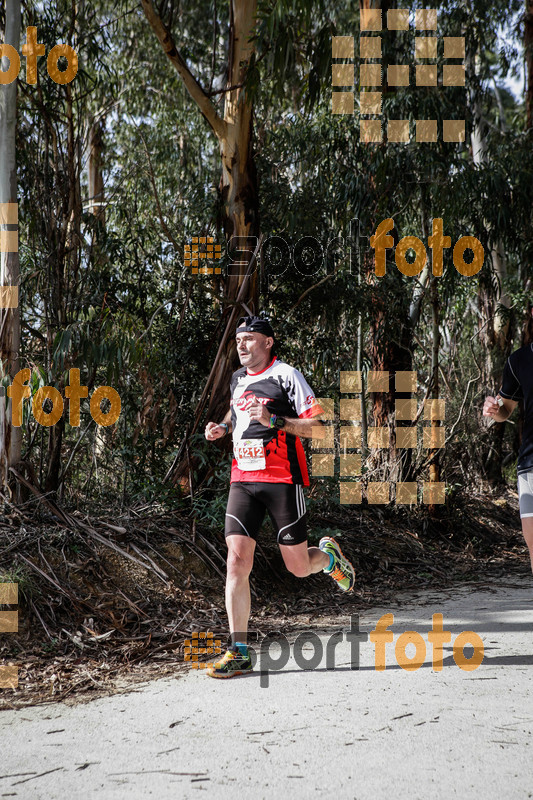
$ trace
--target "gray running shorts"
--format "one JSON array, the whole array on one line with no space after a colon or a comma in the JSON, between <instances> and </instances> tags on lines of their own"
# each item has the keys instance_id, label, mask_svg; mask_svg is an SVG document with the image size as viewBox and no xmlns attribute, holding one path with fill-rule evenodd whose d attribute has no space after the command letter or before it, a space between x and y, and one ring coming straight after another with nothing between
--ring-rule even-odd
<instances>
[{"instance_id":1,"label":"gray running shorts","mask_svg":"<svg viewBox=\"0 0 533 800\"><path fill-rule=\"evenodd\" d=\"M520 518L533 517L533 471L530 471L518 474L518 488L519 500Z\"/></svg>"}]
</instances>

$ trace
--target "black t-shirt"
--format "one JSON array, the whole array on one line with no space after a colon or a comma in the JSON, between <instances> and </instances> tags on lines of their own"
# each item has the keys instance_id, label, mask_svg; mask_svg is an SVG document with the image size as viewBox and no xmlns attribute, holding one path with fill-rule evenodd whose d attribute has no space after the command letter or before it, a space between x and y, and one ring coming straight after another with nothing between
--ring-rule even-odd
<instances>
[{"instance_id":1,"label":"black t-shirt","mask_svg":"<svg viewBox=\"0 0 533 800\"><path fill-rule=\"evenodd\" d=\"M524 399L524 422L521 446L519 451L517 469L518 473L533 470L533 343L522 347L510 355L504 367L501 387L498 393L504 398L518 401Z\"/></svg>"}]
</instances>

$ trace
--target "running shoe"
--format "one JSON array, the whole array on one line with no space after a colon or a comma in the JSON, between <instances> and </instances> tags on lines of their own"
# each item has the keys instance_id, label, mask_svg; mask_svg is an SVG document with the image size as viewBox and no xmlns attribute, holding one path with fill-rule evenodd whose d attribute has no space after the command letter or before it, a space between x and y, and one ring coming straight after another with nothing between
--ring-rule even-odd
<instances>
[{"instance_id":1,"label":"running shoe","mask_svg":"<svg viewBox=\"0 0 533 800\"><path fill-rule=\"evenodd\" d=\"M355 571L350 561L344 557L340 547L334 538L330 537L323 537L319 543L319 548L324 552L333 555L334 561L333 566L329 569L324 569L323 572L330 575L336 582L341 590L345 592L352 591L355 583Z\"/></svg>"},{"instance_id":2,"label":"running shoe","mask_svg":"<svg viewBox=\"0 0 533 800\"><path fill-rule=\"evenodd\" d=\"M228 678L248 672L252 671L252 664L249 656L243 656L240 652L228 649L222 658L218 661L213 663L205 672L210 676L216 678Z\"/></svg>"}]
</instances>

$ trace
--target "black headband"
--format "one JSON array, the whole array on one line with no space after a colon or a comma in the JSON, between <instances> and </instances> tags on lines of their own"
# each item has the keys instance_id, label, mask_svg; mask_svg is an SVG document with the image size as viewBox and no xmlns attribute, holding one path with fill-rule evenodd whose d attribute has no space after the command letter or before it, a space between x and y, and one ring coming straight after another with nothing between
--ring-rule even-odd
<instances>
[{"instance_id":1,"label":"black headband","mask_svg":"<svg viewBox=\"0 0 533 800\"><path fill-rule=\"evenodd\" d=\"M236 333L251 332L257 332L265 335L274 338L274 333L268 320L255 316L247 316L239 319L237 326Z\"/></svg>"}]
</instances>

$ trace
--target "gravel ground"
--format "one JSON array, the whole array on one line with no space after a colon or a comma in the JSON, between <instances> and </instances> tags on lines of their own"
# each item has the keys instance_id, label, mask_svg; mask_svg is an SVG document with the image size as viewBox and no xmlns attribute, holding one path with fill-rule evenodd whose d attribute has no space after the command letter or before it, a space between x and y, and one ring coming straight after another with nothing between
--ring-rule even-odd
<instances>
[{"instance_id":1,"label":"gravel ground","mask_svg":"<svg viewBox=\"0 0 533 800\"><path fill-rule=\"evenodd\" d=\"M271 799L289 791L300 797L334 797L370 800L387 796L398 798L531 798L531 732L533 728L532 678L533 654L533 579L511 576L481 587L460 587L399 597L393 605L365 610L359 618L360 641L346 633L358 623L347 616L314 622L294 646L295 632L283 649L276 643L259 653L255 673L224 681L211 680L203 671L179 667L175 676L154 680L87 703L57 703L0 712L1 755L0 796L49 800L64 798L192 798L205 791L218 797L230 792ZM454 659L453 644L460 631L473 631L482 640L483 662L475 669L461 669ZM444 629L451 631L451 640L443 644L443 668L435 669L428 635L434 614L443 614ZM373 643L371 632L383 614L393 614L394 642ZM397 657L413 658L416 646L397 639L405 631L415 631L421 667L409 671L399 666ZM385 647L385 669L375 669L380 647ZM463 657L472 659L477 653L467 644ZM317 661L313 670L303 669L304 659Z\"/></svg>"}]
</instances>

